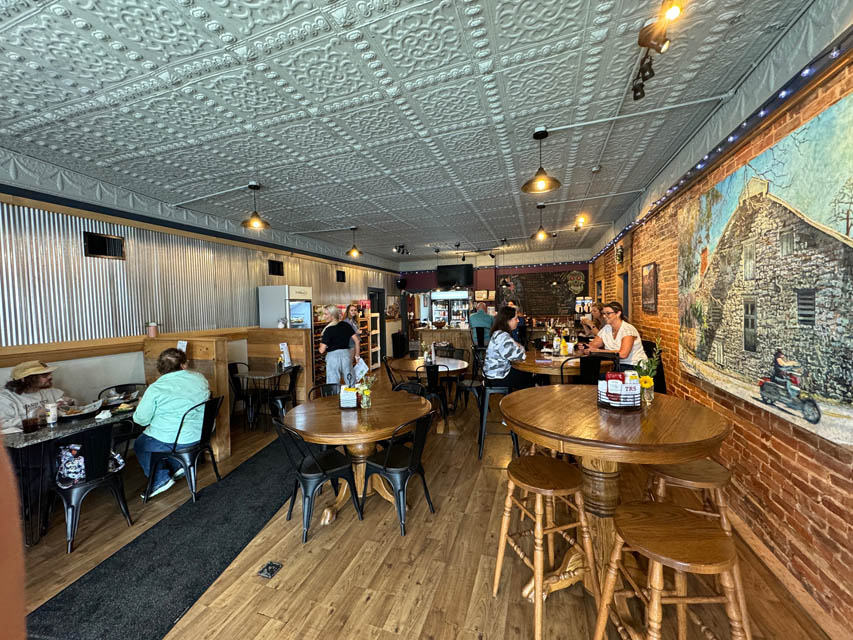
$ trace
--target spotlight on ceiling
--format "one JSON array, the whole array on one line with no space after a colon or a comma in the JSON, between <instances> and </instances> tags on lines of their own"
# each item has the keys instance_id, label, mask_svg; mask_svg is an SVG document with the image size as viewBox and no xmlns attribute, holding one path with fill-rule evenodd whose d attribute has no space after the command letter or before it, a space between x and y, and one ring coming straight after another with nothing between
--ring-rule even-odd
<instances>
[{"instance_id":1,"label":"spotlight on ceiling","mask_svg":"<svg viewBox=\"0 0 853 640\"><path fill-rule=\"evenodd\" d=\"M489 254L488 254L491 259L495 259L496 255L494 252L495 251L490 251Z\"/></svg>"},{"instance_id":2,"label":"spotlight on ceiling","mask_svg":"<svg viewBox=\"0 0 853 640\"><path fill-rule=\"evenodd\" d=\"M392 248L392 251L396 253L398 252L398 247L396 246Z\"/></svg>"},{"instance_id":3,"label":"spotlight on ceiling","mask_svg":"<svg viewBox=\"0 0 853 640\"><path fill-rule=\"evenodd\" d=\"M358 248L355 242L355 232L358 227L350 227L351 233L352 231L353 244L351 248L347 253L350 257L354 258L358 258L361 254L361 252Z\"/></svg>"},{"instance_id":4,"label":"spotlight on ceiling","mask_svg":"<svg viewBox=\"0 0 853 640\"><path fill-rule=\"evenodd\" d=\"M676 19L680 16L681 12L681 8L679 2L669 1L665 1L663 6L664 10L664 16L668 21L672 21Z\"/></svg>"},{"instance_id":5,"label":"spotlight on ceiling","mask_svg":"<svg viewBox=\"0 0 853 640\"><path fill-rule=\"evenodd\" d=\"M257 192L260 188L260 184L253 181L246 186L251 190L253 198L253 210L248 218L247 218L241 222L241 227L257 230L263 230L269 228L270 224L260 216L257 210Z\"/></svg>"},{"instance_id":6,"label":"spotlight on ceiling","mask_svg":"<svg viewBox=\"0 0 853 640\"><path fill-rule=\"evenodd\" d=\"M645 97L644 84L642 80L638 77L633 81L632 88L633 100L637 101Z\"/></svg>"},{"instance_id":7,"label":"spotlight on ceiling","mask_svg":"<svg viewBox=\"0 0 853 640\"><path fill-rule=\"evenodd\" d=\"M434 248L433 250L435 254L438 254L440 251L440 249L438 248Z\"/></svg>"},{"instance_id":8,"label":"spotlight on ceiling","mask_svg":"<svg viewBox=\"0 0 853 640\"><path fill-rule=\"evenodd\" d=\"M456 242L454 246L455 246L456 249L460 249L459 248L461 244L460 242Z\"/></svg>"},{"instance_id":9,"label":"spotlight on ceiling","mask_svg":"<svg viewBox=\"0 0 853 640\"><path fill-rule=\"evenodd\" d=\"M652 65L652 58L650 53L648 50L642 60L639 70L639 76L643 82L645 82L653 78L655 74Z\"/></svg>"},{"instance_id":10,"label":"spotlight on ceiling","mask_svg":"<svg viewBox=\"0 0 853 640\"><path fill-rule=\"evenodd\" d=\"M544 127L539 127L534 131L533 138L539 142L539 167L533 177L522 185L521 190L525 193L543 193L552 191L559 188L562 185L558 179L547 174L542 165L542 140L548 137L548 130Z\"/></svg>"},{"instance_id":11,"label":"spotlight on ceiling","mask_svg":"<svg viewBox=\"0 0 853 640\"><path fill-rule=\"evenodd\" d=\"M671 42L666 33L666 24L653 18L643 26L639 33L638 43L641 47L651 49L660 54L665 52L669 49Z\"/></svg>"},{"instance_id":12,"label":"spotlight on ceiling","mask_svg":"<svg viewBox=\"0 0 853 640\"><path fill-rule=\"evenodd\" d=\"M602 166L600 164L596 164L590 169L593 174L598 173L602 170Z\"/></svg>"},{"instance_id":13,"label":"spotlight on ceiling","mask_svg":"<svg viewBox=\"0 0 853 640\"><path fill-rule=\"evenodd\" d=\"M464 253L463 253L461 257L461 261L464 262L466 261L466 257Z\"/></svg>"},{"instance_id":14,"label":"spotlight on ceiling","mask_svg":"<svg viewBox=\"0 0 853 640\"><path fill-rule=\"evenodd\" d=\"M509 288L511 285L509 281L505 278L505 277L501 279L499 287L503 288Z\"/></svg>"}]
</instances>

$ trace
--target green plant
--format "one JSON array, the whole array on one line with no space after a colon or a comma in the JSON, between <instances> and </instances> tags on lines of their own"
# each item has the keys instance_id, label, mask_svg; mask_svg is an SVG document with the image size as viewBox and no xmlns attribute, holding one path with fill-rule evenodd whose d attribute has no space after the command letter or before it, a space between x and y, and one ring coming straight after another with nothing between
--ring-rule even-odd
<instances>
[{"instance_id":1,"label":"green plant","mask_svg":"<svg viewBox=\"0 0 853 640\"><path fill-rule=\"evenodd\" d=\"M661 351L660 347L661 337L657 336L655 343L655 347L651 356L646 360L639 363L636 367L639 376L647 376L653 378L657 371L658 366L660 362L660 355Z\"/></svg>"}]
</instances>

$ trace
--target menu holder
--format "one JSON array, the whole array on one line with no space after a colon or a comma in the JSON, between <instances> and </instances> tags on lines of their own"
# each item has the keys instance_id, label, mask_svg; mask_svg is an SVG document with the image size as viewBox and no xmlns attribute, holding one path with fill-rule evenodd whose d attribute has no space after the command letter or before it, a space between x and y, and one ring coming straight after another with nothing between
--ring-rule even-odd
<instances>
[{"instance_id":1,"label":"menu holder","mask_svg":"<svg viewBox=\"0 0 853 640\"><path fill-rule=\"evenodd\" d=\"M339 402L340 408L358 408L358 394L357 389L350 387L343 387L340 392L339 397Z\"/></svg>"},{"instance_id":2,"label":"menu holder","mask_svg":"<svg viewBox=\"0 0 853 640\"><path fill-rule=\"evenodd\" d=\"M629 370L624 372L608 372L603 379L599 379L597 397L598 405L602 407L629 410L639 410L641 406L641 395L638 375L636 371Z\"/></svg>"}]
</instances>

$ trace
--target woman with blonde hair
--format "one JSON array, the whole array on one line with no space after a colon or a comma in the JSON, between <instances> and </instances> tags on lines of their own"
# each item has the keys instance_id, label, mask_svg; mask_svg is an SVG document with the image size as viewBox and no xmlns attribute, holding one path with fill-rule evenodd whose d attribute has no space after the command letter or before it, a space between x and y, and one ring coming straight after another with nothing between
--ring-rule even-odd
<instances>
[{"instance_id":1,"label":"woman with blonde hair","mask_svg":"<svg viewBox=\"0 0 853 640\"><path fill-rule=\"evenodd\" d=\"M340 383L342 379L345 384L354 383L353 363L359 358L359 346L358 341L351 341L355 333L350 323L342 322L342 315L340 309L335 305L324 306L324 320L328 323L323 330L319 347L319 353L325 354L326 370L326 383ZM354 354L350 353L350 342L354 342Z\"/></svg>"},{"instance_id":2,"label":"woman with blonde hair","mask_svg":"<svg viewBox=\"0 0 853 640\"><path fill-rule=\"evenodd\" d=\"M581 322L583 329L583 335L589 337L595 337L606 323L602 314L605 306L600 302L594 302L591 307L589 319L585 316L581 318Z\"/></svg>"}]
</instances>

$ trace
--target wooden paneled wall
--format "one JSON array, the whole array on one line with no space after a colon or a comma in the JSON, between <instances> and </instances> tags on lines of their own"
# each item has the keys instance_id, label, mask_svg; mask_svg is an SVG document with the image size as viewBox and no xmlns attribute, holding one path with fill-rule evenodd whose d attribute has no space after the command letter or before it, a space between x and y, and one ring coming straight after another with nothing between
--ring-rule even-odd
<instances>
[{"instance_id":1,"label":"wooden paneled wall","mask_svg":"<svg viewBox=\"0 0 853 640\"><path fill-rule=\"evenodd\" d=\"M226 337L211 337L179 336L175 337L159 337L155 339L144 338L142 347L146 382L151 385L160 375L156 367L158 355L165 349L177 346L177 340L187 340L188 368L204 375L208 380L212 397L220 396L224 397L216 422L216 430L212 443L217 460L223 460L231 456L230 417L230 399L228 375L228 354Z\"/></svg>"},{"instance_id":2,"label":"wooden paneled wall","mask_svg":"<svg viewBox=\"0 0 853 640\"><path fill-rule=\"evenodd\" d=\"M262 329L250 328L246 333L249 369L266 370L274 370L280 351L280 343L287 343L292 362L301 366L297 383L297 390L296 395L299 402L307 402L307 393L314 384L313 379L311 331L307 329ZM285 386L288 382L284 381L281 386Z\"/></svg>"}]
</instances>

